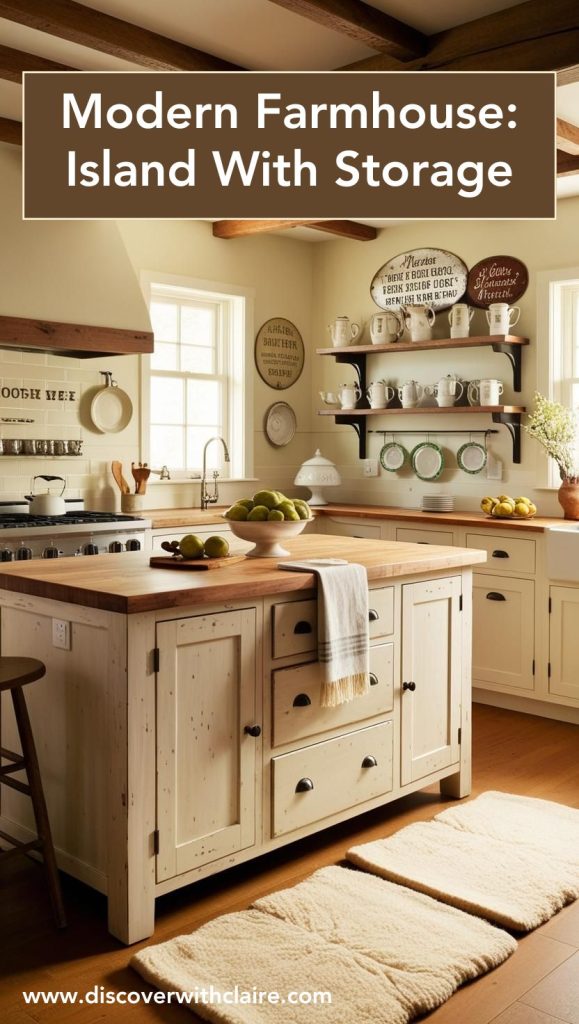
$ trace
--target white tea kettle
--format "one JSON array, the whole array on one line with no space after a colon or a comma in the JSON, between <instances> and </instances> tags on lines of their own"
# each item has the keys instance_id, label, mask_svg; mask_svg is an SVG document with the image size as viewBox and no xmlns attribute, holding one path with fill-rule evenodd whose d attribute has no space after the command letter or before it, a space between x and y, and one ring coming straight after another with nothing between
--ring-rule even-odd
<instances>
[{"instance_id":1,"label":"white tea kettle","mask_svg":"<svg viewBox=\"0 0 579 1024\"><path fill-rule=\"evenodd\" d=\"M43 475L38 475L33 477L32 482L32 494L24 496L30 503L29 511L31 515L52 516L57 516L64 515L66 511L66 507L65 500L63 496L66 485L65 479L59 476ZM35 493L35 483L38 479L46 481L49 484L54 481L58 481L62 482L62 488L59 495L52 494L48 491L39 495Z\"/></svg>"},{"instance_id":2,"label":"white tea kettle","mask_svg":"<svg viewBox=\"0 0 579 1024\"><path fill-rule=\"evenodd\" d=\"M347 316L338 316L332 323L328 325L328 330L334 347L342 347L350 345L356 338L360 330L359 324L351 322Z\"/></svg>"}]
</instances>

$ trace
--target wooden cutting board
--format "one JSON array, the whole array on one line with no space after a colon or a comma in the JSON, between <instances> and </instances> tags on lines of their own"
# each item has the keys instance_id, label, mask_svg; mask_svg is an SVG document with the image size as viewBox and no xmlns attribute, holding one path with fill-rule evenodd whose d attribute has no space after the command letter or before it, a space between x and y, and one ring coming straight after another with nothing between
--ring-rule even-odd
<instances>
[{"instance_id":1,"label":"wooden cutting board","mask_svg":"<svg viewBox=\"0 0 579 1024\"><path fill-rule=\"evenodd\" d=\"M231 566L245 559L245 555L229 555L225 557L219 558L187 559L168 555L166 556L151 556L149 563L151 567L158 568L184 570L209 570L227 567Z\"/></svg>"}]
</instances>

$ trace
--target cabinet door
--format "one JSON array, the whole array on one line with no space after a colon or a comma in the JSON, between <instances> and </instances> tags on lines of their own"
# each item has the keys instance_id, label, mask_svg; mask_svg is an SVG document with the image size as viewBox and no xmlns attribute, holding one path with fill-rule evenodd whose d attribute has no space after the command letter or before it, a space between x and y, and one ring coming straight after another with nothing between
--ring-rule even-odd
<instances>
[{"instance_id":1,"label":"cabinet door","mask_svg":"<svg viewBox=\"0 0 579 1024\"><path fill-rule=\"evenodd\" d=\"M254 725L256 673L255 657L256 627L255 608L168 621L158 625L159 670L157 677L157 791L159 846L156 878L161 881L251 846L255 841L255 778L259 740L244 732L245 727Z\"/></svg>"},{"instance_id":2,"label":"cabinet door","mask_svg":"<svg viewBox=\"0 0 579 1024\"><path fill-rule=\"evenodd\" d=\"M490 684L493 689L503 688L515 691L532 691L534 687L533 663L534 659L534 582L527 580L474 573L473 579L473 684L483 688Z\"/></svg>"},{"instance_id":3,"label":"cabinet door","mask_svg":"<svg viewBox=\"0 0 579 1024\"><path fill-rule=\"evenodd\" d=\"M421 583L407 584L402 587L402 682L401 705L401 784L406 785L459 761L459 727L461 719L462 651L460 600L461 592L461 577L451 577Z\"/></svg>"},{"instance_id":4,"label":"cabinet door","mask_svg":"<svg viewBox=\"0 0 579 1024\"><path fill-rule=\"evenodd\" d=\"M579 701L579 589L570 587L550 587L551 602L549 659L550 667L549 691L553 696L569 698Z\"/></svg>"}]
</instances>

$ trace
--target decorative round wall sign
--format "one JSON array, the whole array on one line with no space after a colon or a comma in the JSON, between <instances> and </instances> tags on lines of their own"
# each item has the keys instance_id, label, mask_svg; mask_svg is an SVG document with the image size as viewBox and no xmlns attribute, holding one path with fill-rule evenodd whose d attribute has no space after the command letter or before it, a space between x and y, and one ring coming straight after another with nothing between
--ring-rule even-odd
<instances>
[{"instance_id":1,"label":"decorative round wall sign","mask_svg":"<svg viewBox=\"0 0 579 1024\"><path fill-rule=\"evenodd\" d=\"M518 258L500 255L486 258L478 262L468 273L467 296L470 303L479 308L488 308L490 304L500 302L513 303L522 297L528 287L528 269Z\"/></svg>"},{"instance_id":2,"label":"decorative round wall sign","mask_svg":"<svg viewBox=\"0 0 579 1024\"><path fill-rule=\"evenodd\" d=\"M288 389L300 378L304 364L304 345L302 337L296 326L286 318L277 317L268 319L259 329L255 344L255 362L259 375L267 385L277 390Z\"/></svg>"},{"instance_id":3,"label":"decorative round wall sign","mask_svg":"<svg viewBox=\"0 0 579 1024\"><path fill-rule=\"evenodd\" d=\"M437 248L425 248L411 250L393 257L378 270L371 283L370 290L372 298L381 309L398 309L403 306L426 305L437 311L446 309L462 299L466 289L468 272L466 264L455 254Z\"/></svg>"}]
</instances>

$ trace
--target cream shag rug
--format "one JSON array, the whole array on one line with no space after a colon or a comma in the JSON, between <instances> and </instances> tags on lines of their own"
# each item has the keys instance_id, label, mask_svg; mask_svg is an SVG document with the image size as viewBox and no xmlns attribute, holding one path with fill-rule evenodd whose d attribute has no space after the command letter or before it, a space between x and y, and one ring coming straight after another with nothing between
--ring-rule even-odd
<instances>
[{"instance_id":1,"label":"cream shag rug","mask_svg":"<svg viewBox=\"0 0 579 1024\"><path fill-rule=\"evenodd\" d=\"M385 839L353 848L346 854L353 863L383 877L428 894L451 905L482 916L502 925L526 932L547 920L567 903L579 897L579 811L552 802L500 793L488 792L473 800L441 812L434 821L414 824Z\"/></svg>"},{"instance_id":2,"label":"cream shag rug","mask_svg":"<svg viewBox=\"0 0 579 1024\"><path fill-rule=\"evenodd\" d=\"M223 1024L262 1024L309 1024L313 1018L323 1024L401 1024L440 1005L463 983L502 963L517 948L514 938L482 921L400 886L348 869L329 866L298 885L259 900L252 909L218 918L191 934L140 951L130 963L147 981L164 990L189 991L211 986L221 992L234 989L278 991L284 996L291 991L328 991L333 995L331 1005L190 1005L200 1017Z\"/></svg>"}]
</instances>

